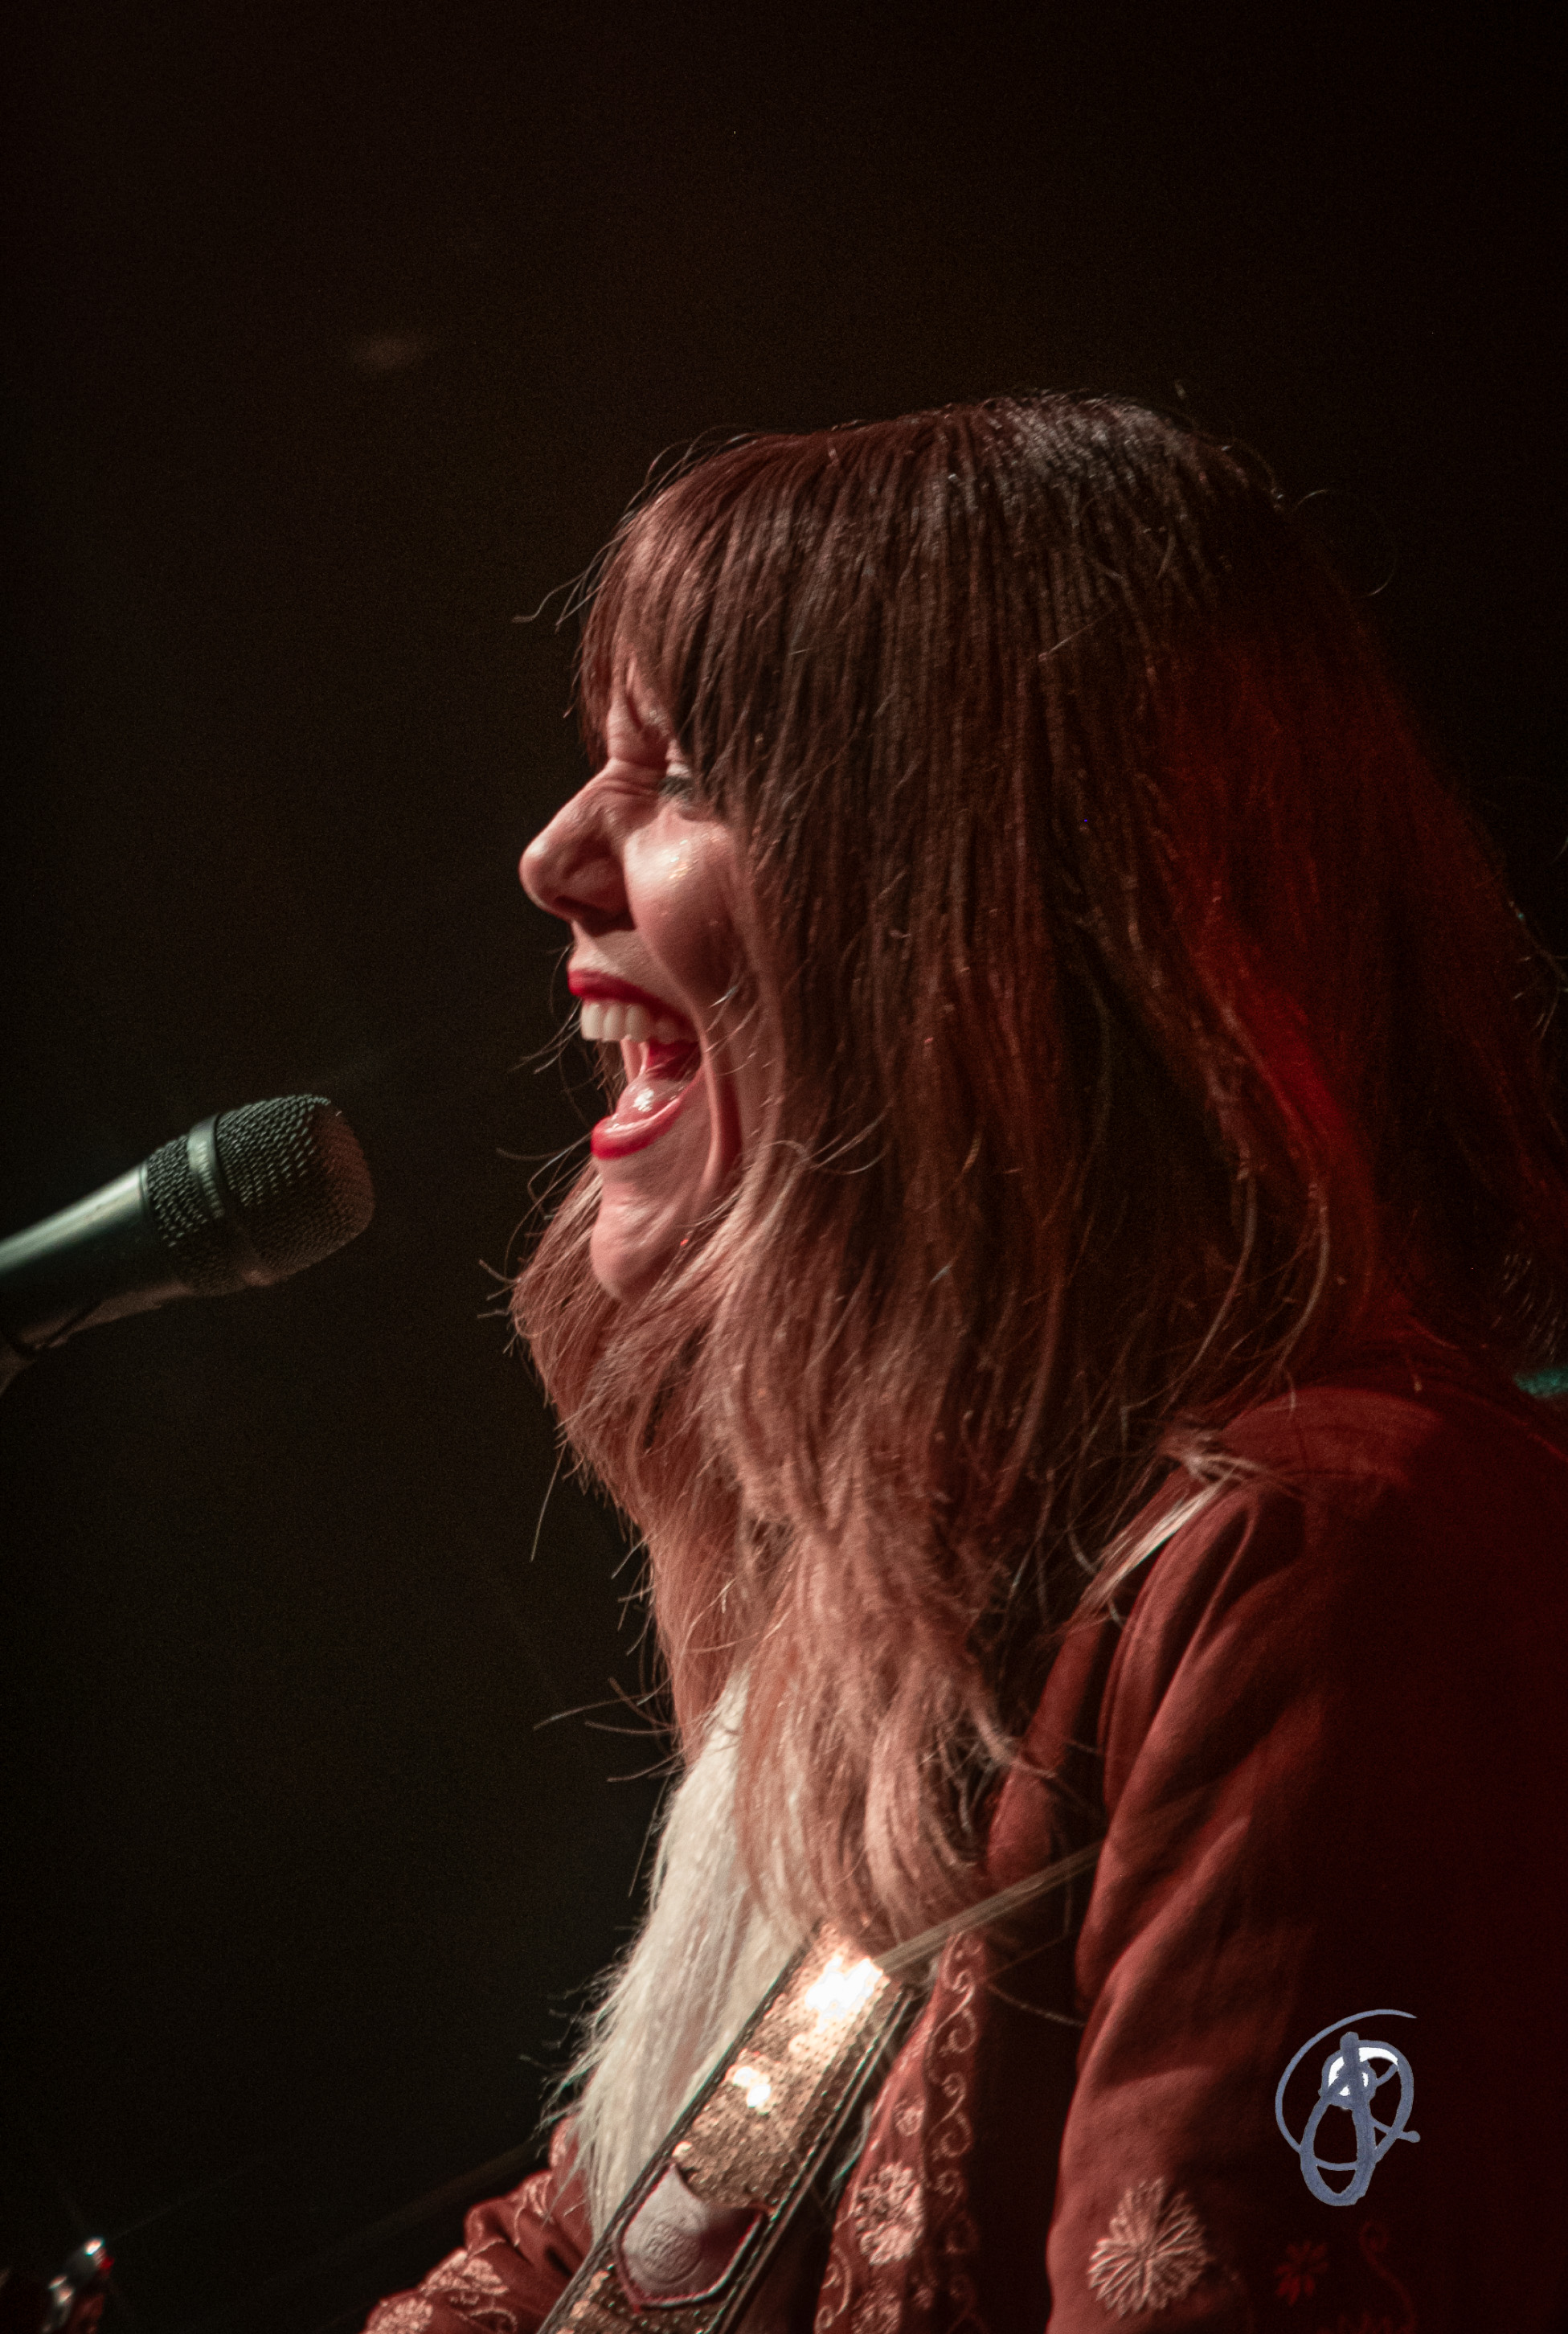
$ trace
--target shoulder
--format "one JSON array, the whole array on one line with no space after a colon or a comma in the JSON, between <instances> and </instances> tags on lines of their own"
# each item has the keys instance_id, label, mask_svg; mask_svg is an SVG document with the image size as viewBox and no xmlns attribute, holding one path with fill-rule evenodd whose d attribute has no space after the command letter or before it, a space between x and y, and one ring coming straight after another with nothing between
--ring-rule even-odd
<instances>
[{"instance_id":1,"label":"shoulder","mask_svg":"<svg viewBox=\"0 0 1568 2334\"><path fill-rule=\"evenodd\" d=\"M1262 1469L1177 1532L1151 1563L1112 1660L1101 1716L1106 1828L1075 1964L1085 2022L1048 2254L1053 2292L1093 2312L1106 2260L1144 2235L1139 2201L1180 2194L1234 2283L1260 2300L1310 2238L1324 2263L1343 2223L1303 2182L1294 2139L1307 2121L1313 2046L1365 2014L1408 2055L1419 2084L1421 2146L1399 2149L1377 2174L1376 2226L1425 2281L1421 2313L1505 2284L1523 2325L1568 2156L1557 2101L1568 2078L1568 2011L1541 1849L1568 1828L1568 1713L1558 1674L1568 1610L1568 1457L1525 1402L1494 1385L1370 1372L1309 1388L1239 1420L1227 1441ZM1278 2119L1293 2068L1305 2090L1289 2130ZM1339 2188L1346 2143L1330 2126L1323 2150ZM1503 2025L1529 2047L1498 2055Z\"/></svg>"},{"instance_id":2,"label":"shoulder","mask_svg":"<svg viewBox=\"0 0 1568 2334\"><path fill-rule=\"evenodd\" d=\"M1501 1724L1520 1735L1563 1736L1547 1675L1568 1620L1568 1458L1560 1423L1515 1389L1465 1374L1423 1375L1407 1366L1361 1372L1302 1388L1236 1421L1226 1443L1259 1472L1229 1487L1153 1559L1110 1670L1100 1734L1112 1799L1155 1735L1197 1728L1217 1755L1228 1738L1238 1750L1296 1711L1314 1741L1409 1742L1430 1731L1439 1710L1471 1745Z\"/></svg>"},{"instance_id":3,"label":"shoulder","mask_svg":"<svg viewBox=\"0 0 1568 2334\"><path fill-rule=\"evenodd\" d=\"M1470 1530L1488 1538L1505 1519L1491 1513L1502 1473L1524 1495L1525 1513L1517 1518L1518 1500L1506 1502L1506 1519L1514 1528L1534 1513L1563 1515L1568 1497L1568 1409L1533 1400L1509 1381L1455 1359L1432 1362L1419 1355L1342 1372L1298 1388L1241 1414L1226 1432L1227 1445L1327 1511L1353 1515L1392 1498L1425 1507L1435 1522L1456 1500Z\"/></svg>"},{"instance_id":4,"label":"shoulder","mask_svg":"<svg viewBox=\"0 0 1568 2334\"><path fill-rule=\"evenodd\" d=\"M1467 1373L1423 1373L1405 1365L1360 1371L1305 1387L1241 1416L1226 1435L1227 1448L1258 1471L1227 1488L1153 1558L1110 1669L1100 1728L1111 1803L1150 1750L1188 1737L1209 1760L1237 1755L1294 1722L1300 1760L1354 1743L1378 1757L1430 1732L1441 1711L1452 1741L1470 1746L1511 1730L1521 1752L1563 1736L1548 1673L1568 1620L1568 1460L1559 1424L1516 1390Z\"/></svg>"}]
</instances>

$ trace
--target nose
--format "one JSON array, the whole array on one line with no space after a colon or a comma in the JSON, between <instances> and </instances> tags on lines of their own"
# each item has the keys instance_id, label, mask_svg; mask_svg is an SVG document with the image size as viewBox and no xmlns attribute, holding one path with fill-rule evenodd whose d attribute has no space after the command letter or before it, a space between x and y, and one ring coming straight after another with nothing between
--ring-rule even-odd
<instances>
[{"instance_id":1,"label":"nose","mask_svg":"<svg viewBox=\"0 0 1568 2334\"><path fill-rule=\"evenodd\" d=\"M570 800L524 851L519 865L520 881L531 900L547 913L594 931L625 915L625 892L619 856L584 791Z\"/></svg>"}]
</instances>

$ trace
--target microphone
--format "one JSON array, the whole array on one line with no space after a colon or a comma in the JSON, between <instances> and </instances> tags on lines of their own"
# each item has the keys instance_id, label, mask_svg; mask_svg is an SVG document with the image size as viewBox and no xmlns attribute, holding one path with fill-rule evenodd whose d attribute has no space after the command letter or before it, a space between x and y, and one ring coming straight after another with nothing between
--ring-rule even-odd
<instances>
[{"instance_id":1,"label":"microphone","mask_svg":"<svg viewBox=\"0 0 1568 2334\"><path fill-rule=\"evenodd\" d=\"M0 1242L0 1386L42 1351L59 1345L81 1328L161 1307L177 1298L221 1295L278 1282L329 1256L363 1231L374 1212L373 1188L361 1146L341 1114L322 1096L296 1095L249 1104L208 1119L86 1198Z\"/></svg>"}]
</instances>

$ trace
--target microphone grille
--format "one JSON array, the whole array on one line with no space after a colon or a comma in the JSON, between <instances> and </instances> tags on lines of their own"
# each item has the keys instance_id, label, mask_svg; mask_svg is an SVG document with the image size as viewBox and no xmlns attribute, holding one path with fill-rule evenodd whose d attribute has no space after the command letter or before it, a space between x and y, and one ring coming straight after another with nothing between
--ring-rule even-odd
<instances>
[{"instance_id":1,"label":"microphone grille","mask_svg":"<svg viewBox=\"0 0 1568 2334\"><path fill-rule=\"evenodd\" d=\"M245 1230L263 1263L283 1278L326 1258L366 1230L374 1210L374 1192L363 1153L346 1120L329 1100L317 1096L293 1096L244 1106L217 1119L215 1140L226 1181L245 1220Z\"/></svg>"},{"instance_id":2,"label":"microphone grille","mask_svg":"<svg viewBox=\"0 0 1568 2334\"><path fill-rule=\"evenodd\" d=\"M244 1284L235 1262L234 1232L238 1230L271 1278L283 1279L333 1253L365 1230L374 1210L373 1187L360 1144L341 1114L324 1096L294 1095L245 1105L217 1118L212 1137L233 1210L215 1212L212 1199L191 1165L185 1136L165 1145L146 1162L147 1191L161 1235L188 1286L201 1295L225 1293Z\"/></svg>"}]
</instances>

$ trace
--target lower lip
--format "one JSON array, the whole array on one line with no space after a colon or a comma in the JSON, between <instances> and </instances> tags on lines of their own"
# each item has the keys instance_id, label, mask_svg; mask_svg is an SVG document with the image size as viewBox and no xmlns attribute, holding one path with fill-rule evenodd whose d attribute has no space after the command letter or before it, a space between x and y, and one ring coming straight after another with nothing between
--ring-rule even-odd
<instances>
[{"instance_id":1,"label":"lower lip","mask_svg":"<svg viewBox=\"0 0 1568 2334\"><path fill-rule=\"evenodd\" d=\"M591 1133L591 1150L593 1157L600 1162L622 1159L646 1148L669 1129L703 1082L703 1075L700 1069L670 1102L644 1120L628 1125L610 1116L596 1124Z\"/></svg>"}]
</instances>

